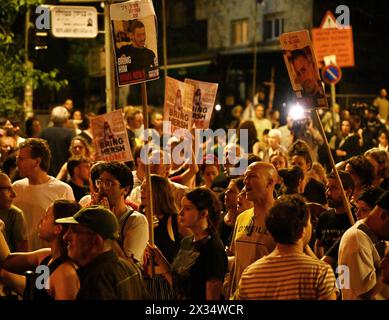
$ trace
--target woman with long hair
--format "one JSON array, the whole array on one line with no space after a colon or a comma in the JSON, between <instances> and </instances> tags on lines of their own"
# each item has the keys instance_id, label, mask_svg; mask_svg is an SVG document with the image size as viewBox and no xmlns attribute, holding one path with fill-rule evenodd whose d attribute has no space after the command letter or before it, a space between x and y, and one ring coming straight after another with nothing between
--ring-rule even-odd
<instances>
[{"instance_id":1,"label":"woman with long hair","mask_svg":"<svg viewBox=\"0 0 389 320\"><path fill-rule=\"evenodd\" d=\"M165 178L154 174L150 176L153 193L152 196L155 220L154 225L154 240L156 244L168 261L171 264L178 251L181 239L183 234L187 235L188 233L178 225L178 211L175 204L171 186L169 181ZM146 182L145 179L141 185L141 200L140 211L144 212L147 206Z\"/></svg>"},{"instance_id":2,"label":"woman with long hair","mask_svg":"<svg viewBox=\"0 0 389 320\"><path fill-rule=\"evenodd\" d=\"M1 232L0 233L0 263L2 266L0 273L0 280L17 293L22 296L26 288L26 277L20 274L26 271L41 265L49 267L50 275L48 281L49 285L48 289L37 289L35 285L33 288L33 300L75 300L79 287L79 282L75 266L69 258L67 254L67 245L62 236L66 233L68 226L55 223L56 219L72 216L82 208L76 201L60 200L56 200L47 210L46 214L41 220L39 227L39 237L50 243L50 248L42 249L31 252L10 253L9 249Z\"/></svg>"},{"instance_id":3,"label":"woman with long hair","mask_svg":"<svg viewBox=\"0 0 389 320\"><path fill-rule=\"evenodd\" d=\"M94 157L90 146L86 140L83 137L79 136L75 136L71 141L69 149L70 154L70 158L75 157L84 157L93 161ZM67 163L68 162L64 163L56 177L59 180L67 180L68 174Z\"/></svg>"},{"instance_id":4,"label":"woman with long hair","mask_svg":"<svg viewBox=\"0 0 389 320\"><path fill-rule=\"evenodd\" d=\"M192 231L192 235L185 238L181 241L181 245L179 251L173 261L171 266L159 249L149 245L148 250L148 255L153 255L156 261L162 270L166 279L172 287L178 299L187 300L187 299L206 300L216 300L221 298L222 283L227 269L227 258L223 244L217 234L217 230L220 219L220 204L215 194L207 188L197 188L186 194L182 201L182 209L179 215L180 224L184 227L188 228Z\"/></svg>"}]
</instances>

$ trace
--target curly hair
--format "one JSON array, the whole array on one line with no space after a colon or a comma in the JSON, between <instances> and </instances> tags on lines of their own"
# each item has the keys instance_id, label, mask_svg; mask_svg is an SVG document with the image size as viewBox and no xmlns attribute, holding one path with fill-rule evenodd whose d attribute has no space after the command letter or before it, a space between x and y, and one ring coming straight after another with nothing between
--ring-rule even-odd
<instances>
[{"instance_id":1,"label":"curly hair","mask_svg":"<svg viewBox=\"0 0 389 320\"><path fill-rule=\"evenodd\" d=\"M104 172L107 172L113 176L119 181L121 188L130 187L130 191L132 190L134 183L133 175L129 167L126 165L117 161L112 161L108 162L104 162L102 163L100 169L99 167L100 175Z\"/></svg>"},{"instance_id":2,"label":"curly hair","mask_svg":"<svg viewBox=\"0 0 389 320\"><path fill-rule=\"evenodd\" d=\"M372 165L368 159L363 155L357 155L359 156L354 156L349 159L346 161L346 165L349 164L353 169L356 175L360 178L362 187L363 186L367 186L372 184L374 176L374 169Z\"/></svg>"}]
</instances>

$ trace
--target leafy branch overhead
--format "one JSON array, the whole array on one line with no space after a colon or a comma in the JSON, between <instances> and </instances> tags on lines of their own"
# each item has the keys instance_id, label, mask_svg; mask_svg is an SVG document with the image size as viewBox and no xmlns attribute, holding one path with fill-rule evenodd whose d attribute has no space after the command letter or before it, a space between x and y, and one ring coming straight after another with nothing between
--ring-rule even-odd
<instances>
[{"instance_id":1,"label":"leafy branch overhead","mask_svg":"<svg viewBox=\"0 0 389 320\"><path fill-rule=\"evenodd\" d=\"M15 117L19 117L23 116L23 106L24 88L29 82L34 90L42 86L52 89L58 90L62 87L68 84L67 80L57 80L58 70L55 69L48 72L44 72L38 69L31 68L25 63L24 38L24 27L17 26L18 23L24 23L24 19L28 6L34 10L36 6L43 3L43 0L2 0L0 3L0 116ZM23 30L23 34L20 32L12 32L15 30Z\"/></svg>"}]
</instances>

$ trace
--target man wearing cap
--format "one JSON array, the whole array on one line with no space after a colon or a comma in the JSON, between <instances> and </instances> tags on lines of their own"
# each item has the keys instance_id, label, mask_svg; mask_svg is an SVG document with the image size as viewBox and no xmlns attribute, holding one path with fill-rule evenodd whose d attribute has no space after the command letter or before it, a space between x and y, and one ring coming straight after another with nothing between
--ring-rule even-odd
<instances>
[{"instance_id":1,"label":"man wearing cap","mask_svg":"<svg viewBox=\"0 0 389 320\"><path fill-rule=\"evenodd\" d=\"M370 300L379 299L389 299L389 286L383 283L380 274L380 262L384 255L386 247L385 241L389 241L389 190L381 195L372 211L366 218L359 221L344 233L340 243L338 264L347 271L342 275L346 277L343 288L341 286L343 300L353 300L366 299Z\"/></svg>"},{"instance_id":2,"label":"man wearing cap","mask_svg":"<svg viewBox=\"0 0 389 320\"><path fill-rule=\"evenodd\" d=\"M52 109L51 116L51 121L53 122L53 126L44 129L41 133L40 138L44 139L48 142L52 155L50 167L49 174L55 177L58 173L62 166L68 159L70 156L69 149L71 141L75 134L74 131L66 127L69 117L69 113L66 108L61 106L58 106Z\"/></svg>"},{"instance_id":3,"label":"man wearing cap","mask_svg":"<svg viewBox=\"0 0 389 320\"><path fill-rule=\"evenodd\" d=\"M57 219L55 223L68 224L72 225L64 235L64 240L68 242L68 256L80 266L77 271L80 281L80 288L76 300L136 300L146 298L142 278L139 269L131 262L118 257L113 250L113 246L119 237L118 228L118 222L114 214L109 210L101 206L91 206L82 209L72 217Z\"/></svg>"}]
</instances>

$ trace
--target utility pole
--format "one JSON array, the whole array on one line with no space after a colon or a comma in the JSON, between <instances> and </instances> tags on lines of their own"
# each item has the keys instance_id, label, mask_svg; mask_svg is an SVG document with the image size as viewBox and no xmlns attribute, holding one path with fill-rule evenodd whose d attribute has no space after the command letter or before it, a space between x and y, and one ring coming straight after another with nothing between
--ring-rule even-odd
<instances>
[{"instance_id":1,"label":"utility pole","mask_svg":"<svg viewBox=\"0 0 389 320\"><path fill-rule=\"evenodd\" d=\"M113 76L113 71L112 48L111 28L110 17L110 2L113 0L104 2L104 26L105 48L105 59L106 65L105 69L106 91L106 108L107 112L115 111L115 80Z\"/></svg>"},{"instance_id":2,"label":"utility pole","mask_svg":"<svg viewBox=\"0 0 389 320\"><path fill-rule=\"evenodd\" d=\"M168 75L167 64L167 36L166 32L167 28L166 21L166 0L162 0L162 16L163 38L163 54L164 72L164 76L165 80Z\"/></svg>"},{"instance_id":3,"label":"utility pole","mask_svg":"<svg viewBox=\"0 0 389 320\"><path fill-rule=\"evenodd\" d=\"M31 80L28 80L24 88L24 100L23 104L24 112L26 118L33 116L33 93L32 84ZM29 47L29 30L31 26L30 17L30 8L28 8L25 17L25 63L27 70L31 70L33 68L33 64L29 59L28 49Z\"/></svg>"},{"instance_id":4,"label":"utility pole","mask_svg":"<svg viewBox=\"0 0 389 320\"><path fill-rule=\"evenodd\" d=\"M252 91L252 98L253 100L256 93L256 87L257 67L257 20L257 16L258 4L257 0L253 0L255 1L254 17L253 40L253 71L252 86L253 84Z\"/></svg>"}]
</instances>

